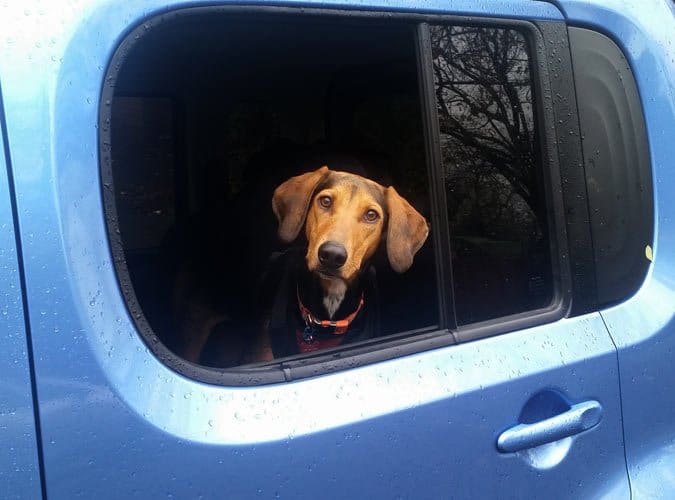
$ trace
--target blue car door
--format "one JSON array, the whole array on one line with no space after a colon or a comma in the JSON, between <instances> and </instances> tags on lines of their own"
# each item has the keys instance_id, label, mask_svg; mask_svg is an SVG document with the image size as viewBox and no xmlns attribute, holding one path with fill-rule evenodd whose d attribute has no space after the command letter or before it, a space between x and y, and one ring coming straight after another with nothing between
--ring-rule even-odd
<instances>
[{"instance_id":1,"label":"blue car door","mask_svg":"<svg viewBox=\"0 0 675 500\"><path fill-rule=\"evenodd\" d=\"M143 312L127 302L129 283L118 275L120 266L105 204L110 187L101 174L108 158L106 110L116 82L106 77L135 38L176 16L202 15L201 21L232 14L219 3L87 0L80 2L25 2L0 6L0 60L7 127L5 150L10 150L25 281L45 491L48 498L581 498L590 497L629 498L630 492L624 454L617 354L601 314L588 305L583 279L592 259L579 259L586 227L576 208L544 210L558 236L550 276L561 284L550 300L555 305L532 316L520 312L466 326L445 321L445 312L471 307L457 287L453 293L440 286L419 287L413 293L441 293L441 325L410 341L397 337L372 357L328 360L328 369L289 364L277 368L280 379L259 384L261 371L242 369L227 383L228 372L210 371L211 378L201 375L202 368L180 360L138 329ZM573 89L561 87L570 58L563 14L551 4L521 0L510 2L433 1L425 4L423 21L415 17L416 1L310 2L314 17L333 7L369 23L369 12L385 12L379 23L396 14L423 31L421 47L448 34L445 26L479 25L478 31L452 31L451 36L483 36L482 23L532 34L533 73L543 81L533 94L542 104L521 111L536 115L542 152L532 156L558 165L544 191L552 206L561 207L569 185L584 181L577 175L579 135L563 126L576 127ZM453 259L462 252L490 253L498 247L510 253L536 251L468 236L453 239ZM419 64L426 110L437 110L432 101L443 96L430 59ZM452 259L439 227L453 221L433 214L429 252ZM484 290L480 266L472 264L470 276L453 267L454 280ZM24 342L19 298L11 302L16 336ZM536 297L544 279L532 274L522 287ZM428 150L440 154L438 130L429 132ZM283 15L310 15L289 1ZM5 257L14 259L12 237L6 236ZM264 15L265 2L258 2L247 15ZM30 398L25 398L26 426L31 427ZM27 392L30 387L25 365L20 373ZM510 301L506 293L493 299L497 305ZM18 289L4 281L4 288L18 295Z\"/></svg>"},{"instance_id":2,"label":"blue car door","mask_svg":"<svg viewBox=\"0 0 675 500\"><path fill-rule=\"evenodd\" d=\"M9 175L8 150L6 146L4 115L2 103L2 93L0 88L0 221L0 289L0 313L2 317L2 336L0 341L2 373L0 385L0 441L4 444L0 456L0 495L4 498L39 498L41 494L41 470L39 465L38 440L36 430L34 400L31 381L30 348L26 335L20 265L20 257L17 251L13 207L10 195L12 191Z\"/></svg>"},{"instance_id":3,"label":"blue car door","mask_svg":"<svg viewBox=\"0 0 675 500\"><path fill-rule=\"evenodd\" d=\"M675 93L673 86L675 75L675 49L672 43L672 34L675 27L675 8L672 2L655 2L648 8L640 8L636 5L599 5L593 7L572 1L561 2L571 22L594 29L602 22L605 30L623 49L634 76L647 126L642 132L648 145L645 149L644 160L652 165L655 190L655 223L654 245L635 250L646 251L653 262L647 281L631 299L603 310L601 314L617 346L622 393L626 455L632 491L636 498L672 498L675 491L675 482L672 474L675 455L672 442L675 431L675 393L673 389L674 370L672 360L675 337L675 301L673 277L673 250L674 240L672 192L674 188L672 170L674 147L667 131L675 127ZM638 164L633 163L631 168L635 171ZM622 120L625 129L629 122Z\"/></svg>"}]
</instances>

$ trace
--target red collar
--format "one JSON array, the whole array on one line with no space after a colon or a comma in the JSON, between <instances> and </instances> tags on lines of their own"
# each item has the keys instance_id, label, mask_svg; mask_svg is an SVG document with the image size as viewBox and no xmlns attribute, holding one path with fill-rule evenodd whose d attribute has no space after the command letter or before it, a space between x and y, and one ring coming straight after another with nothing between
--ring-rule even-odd
<instances>
[{"instance_id":1,"label":"red collar","mask_svg":"<svg viewBox=\"0 0 675 500\"><path fill-rule=\"evenodd\" d=\"M298 287L296 286L296 291L297 299L301 315L305 323L307 328L312 330L316 327L323 328L333 328L332 334L341 335L347 331L349 326L361 310L364 304L364 295L362 291L360 300L356 310L349 315L345 319L335 321L329 320L320 320L314 317L310 311L305 307L300 298Z\"/></svg>"}]
</instances>

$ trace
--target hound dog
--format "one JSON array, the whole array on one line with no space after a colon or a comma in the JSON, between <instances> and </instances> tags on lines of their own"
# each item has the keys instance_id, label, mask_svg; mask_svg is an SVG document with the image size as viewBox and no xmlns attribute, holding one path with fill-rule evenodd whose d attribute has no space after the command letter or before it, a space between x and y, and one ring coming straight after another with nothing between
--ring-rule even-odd
<instances>
[{"instance_id":1,"label":"hound dog","mask_svg":"<svg viewBox=\"0 0 675 500\"><path fill-rule=\"evenodd\" d=\"M378 248L385 244L388 261L395 272L402 273L411 267L415 255L428 237L428 222L392 187L386 187L356 174L331 170L324 166L319 169L290 178L277 187L272 197L272 209L278 221L278 236L285 245L295 242L304 230L306 245L290 250L277 260L263 286L266 305L262 327L247 358L251 362L269 361L282 356L325 349L377 336L376 288L371 260ZM279 309L284 309L285 320L279 321Z\"/></svg>"}]
</instances>

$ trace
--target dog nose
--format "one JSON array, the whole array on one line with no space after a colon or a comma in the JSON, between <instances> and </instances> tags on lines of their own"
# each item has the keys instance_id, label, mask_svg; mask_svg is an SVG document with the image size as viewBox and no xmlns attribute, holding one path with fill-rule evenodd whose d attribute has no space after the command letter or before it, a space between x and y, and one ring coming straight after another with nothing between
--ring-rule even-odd
<instances>
[{"instance_id":1,"label":"dog nose","mask_svg":"<svg viewBox=\"0 0 675 500\"><path fill-rule=\"evenodd\" d=\"M328 268L337 269L343 266L347 259L347 252L344 246L338 243L328 241L324 243L319 247L318 252L319 262Z\"/></svg>"}]
</instances>

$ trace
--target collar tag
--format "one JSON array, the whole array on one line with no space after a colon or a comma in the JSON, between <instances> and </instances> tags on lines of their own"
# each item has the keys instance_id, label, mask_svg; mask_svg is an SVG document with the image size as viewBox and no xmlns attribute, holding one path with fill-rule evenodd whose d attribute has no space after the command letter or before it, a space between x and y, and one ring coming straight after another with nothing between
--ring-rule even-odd
<instances>
[{"instance_id":1,"label":"collar tag","mask_svg":"<svg viewBox=\"0 0 675 500\"><path fill-rule=\"evenodd\" d=\"M313 341L314 337L314 328L308 325L304 328L302 335L304 343L310 343Z\"/></svg>"}]
</instances>

